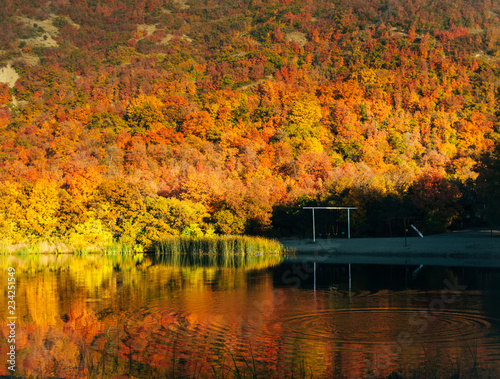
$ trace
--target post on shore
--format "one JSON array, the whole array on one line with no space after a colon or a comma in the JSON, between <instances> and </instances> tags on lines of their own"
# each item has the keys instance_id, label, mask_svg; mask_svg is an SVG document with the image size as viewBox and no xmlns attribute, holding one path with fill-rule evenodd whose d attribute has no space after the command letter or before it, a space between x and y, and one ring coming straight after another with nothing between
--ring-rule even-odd
<instances>
[{"instance_id":1,"label":"post on shore","mask_svg":"<svg viewBox=\"0 0 500 379\"><path fill-rule=\"evenodd\" d=\"M357 207L303 207L303 209L311 209L312 211L312 222L313 242L317 241L316 240L315 235L315 209L323 209L327 210L331 209L340 210L347 210L348 226L348 239L350 239L350 210L353 209L357 209Z\"/></svg>"}]
</instances>

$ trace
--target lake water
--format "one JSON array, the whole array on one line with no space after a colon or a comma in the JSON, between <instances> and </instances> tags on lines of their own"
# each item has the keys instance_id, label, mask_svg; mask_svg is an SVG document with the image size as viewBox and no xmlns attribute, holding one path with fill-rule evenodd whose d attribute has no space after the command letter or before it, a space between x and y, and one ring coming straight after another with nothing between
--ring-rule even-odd
<instances>
[{"instance_id":1,"label":"lake water","mask_svg":"<svg viewBox=\"0 0 500 379\"><path fill-rule=\"evenodd\" d=\"M0 280L7 284L8 267L16 268L16 376L21 377L109 377L120 374L141 378L160 377L252 377L336 378L387 377L395 372L404 377L470 377L500 378L500 269L425 266L344 264L326 263L321 257L309 258L306 262L266 256L230 259L142 258L87 256L42 256L0 257L2 268ZM0 354L3 360L0 375L7 375L7 314L4 310ZM2 309L6 309L8 297L6 288L1 294Z\"/></svg>"}]
</instances>

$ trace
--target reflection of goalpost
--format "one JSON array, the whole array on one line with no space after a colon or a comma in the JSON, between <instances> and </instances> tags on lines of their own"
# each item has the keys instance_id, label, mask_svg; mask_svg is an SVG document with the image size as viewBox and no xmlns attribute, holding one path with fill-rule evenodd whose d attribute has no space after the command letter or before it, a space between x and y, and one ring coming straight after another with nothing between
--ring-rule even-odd
<instances>
[{"instance_id":1,"label":"reflection of goalpost","mask_svg":"<svg viewBox=\"0 0 500 379\"><path fill-rule=\"evenodd\" d=\"M312 216L313 236L313 242L315 242L315 209L330 209L343 210L343 209L347 210L348 222L348 239L350 239L350 210L353 209L357 209L357 207L303 207L303 209L311 209L312 211Z\"/></svg>"}]
</instances>

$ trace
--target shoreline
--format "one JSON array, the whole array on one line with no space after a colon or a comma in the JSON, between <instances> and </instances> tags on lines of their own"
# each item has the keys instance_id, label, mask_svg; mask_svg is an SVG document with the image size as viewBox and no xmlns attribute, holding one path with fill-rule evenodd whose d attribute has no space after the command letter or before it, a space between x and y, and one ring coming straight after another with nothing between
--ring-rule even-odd
<instances>
[{"instance_id":1,"label":"shoreline","mask_svg":"<svg viewBox=\"0 0 500 379\"><path fill-rule=\"evenodd\" d=\"M287 260L321 260L327 263L355 263L378 264L405 264L416 265L425 264L429 265L473 267L500 267L500 230L493 230L492 234L490 229L478 228L459 231L443 234L420 237L407 237L405 246L405 237L379 238L317 239L315 243L310 240L300 240L284 239L280 240L283 246L294 254L287 256Z\"/></svg>"}]
</instances>

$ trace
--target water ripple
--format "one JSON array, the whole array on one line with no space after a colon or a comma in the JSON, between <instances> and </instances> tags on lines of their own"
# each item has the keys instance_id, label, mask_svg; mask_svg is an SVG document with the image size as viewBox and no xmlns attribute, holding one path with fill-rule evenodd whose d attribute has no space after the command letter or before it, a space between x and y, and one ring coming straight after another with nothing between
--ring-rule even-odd
<instances>
[{"instance_id":1,"label":"water ripple","mask_svg":"<svg viewBox=\"0 0 500 379\"><path fill-rule=\"evenodd\" d=\"M295 335L305 340L360 344L392 343L401 332L406 332L415 339L428 343L444 343L475 339L487 335L493 320L488 319L479 314L471 312L446 310L439 314L424 313L420 309L402 308L348 308L344 309L331 309L302 314L287 318L284 322L284 326L290 334Z\"/></svg>"}]
</instances>

